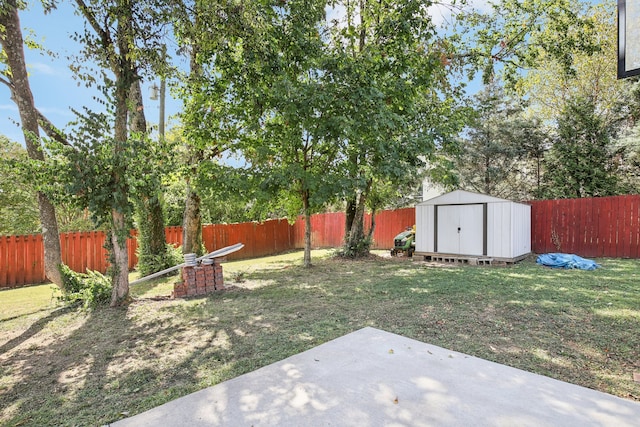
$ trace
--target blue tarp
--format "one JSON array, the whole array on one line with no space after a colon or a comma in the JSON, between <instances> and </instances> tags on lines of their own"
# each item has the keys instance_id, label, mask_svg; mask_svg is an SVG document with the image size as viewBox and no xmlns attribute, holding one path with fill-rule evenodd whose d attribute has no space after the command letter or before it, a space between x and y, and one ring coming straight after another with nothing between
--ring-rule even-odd
<instances>
[{"instance_id":1,"label":"blue tarp","mask_svg":"<svg viewBox=\"0 0 640 427\"><path fill-rule=\"evenodd\" d=\"M553 253L539 255L536 262L541 265L556 268L590 270L594 270L600 266L594 260L585 259L573 254Z\"/></svg>"}]
</instances>

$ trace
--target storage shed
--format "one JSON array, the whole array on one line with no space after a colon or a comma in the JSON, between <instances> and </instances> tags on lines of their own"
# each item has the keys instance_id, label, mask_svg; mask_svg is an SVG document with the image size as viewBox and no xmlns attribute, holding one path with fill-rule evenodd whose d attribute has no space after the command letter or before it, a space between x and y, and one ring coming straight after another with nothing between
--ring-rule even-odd
<instances>
[{"instance_id":1,"label":"storage shed","mask_svg":"<svg viewBox=\"0 0 640 427\"><path fill-rule=\"evenodd\" d=\"M457 190L424 201L416 206L416 242L415 255L423 256L427 259L443 260L470 261L481 263L492 263L490 261L515 262L527 256L531 251L531 207L528 205L486 195L461 190Z\"/></svg>"}]
</instances>

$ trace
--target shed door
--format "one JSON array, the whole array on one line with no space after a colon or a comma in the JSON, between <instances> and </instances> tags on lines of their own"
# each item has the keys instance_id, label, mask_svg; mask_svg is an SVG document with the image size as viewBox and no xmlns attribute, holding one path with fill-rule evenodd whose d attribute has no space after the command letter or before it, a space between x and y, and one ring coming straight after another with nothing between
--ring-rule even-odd
<instances>
[{"instance_id":1,"label":"shed door","mask_svg":"<svg viewBox=\"0 0 640 427\"><path fill-rule=\"evenodd\" d=\"M467 255L483 255L484 241L484 206L481 204L474 204L470 205L445 205L437 206L438 211L437 216L437 252L444 253Z\"/></svg>"}]
</instances>

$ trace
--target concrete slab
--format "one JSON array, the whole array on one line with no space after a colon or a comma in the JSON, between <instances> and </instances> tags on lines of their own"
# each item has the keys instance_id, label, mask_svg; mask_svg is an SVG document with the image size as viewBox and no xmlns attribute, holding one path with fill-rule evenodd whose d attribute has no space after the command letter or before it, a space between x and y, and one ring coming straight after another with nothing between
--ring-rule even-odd
<instances>
[{"instance_id":1,"label":"concrete slab","mask_svg":"<svg viewBox=\"0 0 640 427\"><path fill-rule=\"evenodd\" d=\"M527 372L371 328L365 328L250 373L170 402L141 414L111 424L116 427L139 426L374 426L603 426L619 427L640 425L640 404L596 391Z\"/></svg>"}]
</instances>

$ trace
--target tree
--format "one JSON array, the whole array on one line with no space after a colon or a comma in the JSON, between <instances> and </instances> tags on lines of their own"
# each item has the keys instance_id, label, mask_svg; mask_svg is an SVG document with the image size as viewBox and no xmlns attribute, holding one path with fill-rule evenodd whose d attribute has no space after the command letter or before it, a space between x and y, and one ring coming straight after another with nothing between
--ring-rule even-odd
<instances>
[{"instance_id":1,"label":"tree","mask_svg":"<svg viewBox=\"0 0 640 427\"><path fill-rule=\"evenodd\" d=\"M146 150L152 154L146 158L152 167L146 168L145 179L139 183L135 200L135 213L138 231L138 270L143 277L173 266L168 251L166 242L164 217L162 205L161 180L162 175L168 168L168 156L166 152L165 142L161 132L158 141L153 141L149 138L141 89L140 80L136 80L131 87L130 97L133 108L130 129L132 133L136 133L147 142Z\"/></svg>"},{"instance_id":2,"label":"tree","mask_svg":"<svg viewBox=\"0 0 640 427\"><path fill-rule=\"evenodd\" d=\"M109 230L108 244L110 251L113 291L110 305L115 306L125 303L129 296L127 239L129 232L131 213L130 196L135 193L137 180L144 180L144 140L141 135L129 135L129 125L132 115L130 93L132 85L140 78L140 74L148 64L159 63L161 33L154 22L163 22L158 12L159 2L123 0L75 0L78 12L86 19L85 31L75 36L83 45L85 58L94 62L103 70L104 82L101 86L109 103L107 113L86 112L81 118L80 137L75 141L78 148L76 153L66 150L73 173L67 176L70 180L69 187L73 194L81 195L98 220L106 224ZM83 74L85 81L89 84L96 82L95 75Z\"/></svg>"},{"instance_id":3,"label":"tree","mask_svg":"<svg viewBox=\"0 0 640 427\"><path fill-rule=\"evenodd\" d=\"M40 126L47 126L48 122L38 121L42 117L37 110L29 82L24 53L24 44L18 10L25 5L18 0L7 0L0 5L0 42L7 67L0 81L10 88L12 97L18 108L28 156L36 162L44 162L45 159L40 140ZM41 225L44 245L44 268L46 277L61 288L64 286L59 267L62 263L58 227L55 212L55 208L45 193L39 191L37 195L39 216Z\"/></svg>"},{"instance_id":4,"label":"tree","mask_svg":"<svg viewBox=\"0 0 640 427\"><path fill-rule=\"evenodd\" d=\"M630 193L640 194L640 126L637 125L627 130L622 136L614 145L614 150L621 159L620 170L620 178L623 188Z\"/></svg>"},{"instance_id":5,"label":"tree","mask_svg":"<svg viewBox=\"0 0 640 427\"><path fill-rule=\"evenodd\" d=\"M598 46L597 50L591 53L573 49L571 53L572 57L571 73L566 72L564 66L551 55L541 51L539 60L533 69L529 70L517 86L519 95L529 98L531 114L545 121L553 121L562 115L567 105L580 98L589 100L597 106L598 113L606 123L620 122L620 115L629 113L622 107L631 104L630 80L617 80L617 50L615 5L611 0L595 5L580 13L579 17L590 22L594 31L592 42ZM579 31L578 27L571 31Z\"/></svg>"},{"instance_id":6,"label":"tree","mask_svg":"<svg viewBox=\"0 0 640 427\"><path fill-rule=\"evenodd\" d=\"M624 147L615 145L614 139L633 123L638 110L638 100L634 96L633 81L616 79L617 53L615 3L608 1L603 3L575 9L578 22L588 22L592 30L591 44L598 48L586 52L575 46L567 46L571 57L571 66L568 72L566 66L553 55L544 51L540 52L539 61L517 84L518 93L530 100L529 114L547 122L558 124L558 129L550 129L557 136L551 139L559 145L548 151L550 158L539 162L550 175L547 179L540 173L538 196L559 197L576 196L580 194L622 192L626 191L622 183L633 184L624 178L630 178L632 156L626 155ZM579 155L603 156L600 163L595 159L584 159L585 164L591 164L596 168L581 179L577 160L568 160ZM571 141L567 141L571 134L569 124L579 126L573 130L590 143L583 147L575 147ZM573 22L567 31L571 33L579 33L582 29ZM561 176L572 176L573 183L562 182ZM571 162L558 169L560 158ZM553 182L560 182L561 188L556 191L551 187ZM579 114L572 120L566 115L571 111ZM557 36L546 31L546 37L552 39Z\"/></svg>"},{"instance_id":7,"label":"tree","mask_svg":"<svg viewBox=\"0 0 640 427\"><path fill-rule=\"evenodd\" d=\"M529 197L529 190L531 186L526 168L525 161L529 154L533 157L539 155L542 133L534 120L524 118L526 104L522 101L508 96L500 84L495 82L487 86L475 96L474 108L475 114L467 129L463 134L459 153L456 157L457 169L461 187L468 190L503 198L524 200Z\"/></svg>"},{"instance_id":8,"label":"tree","mask_svg":"<svg viewBox=\"0 0 640 427\"><path fill-rule=\"evenodd\" d=\"M182 84L177 92L183 100L183 111L181 115L183 136L185 143L185 164L182 172L186 185L185 204L183 216L183 253L203 254L204 248L202 237L202 201L199 189L196 184L200 163L214 159L225 150L226 139L222 137L220 130L225 126L225 115L224 84L220 85L224 80L212 71L215 60L226 34L228 28L232 27L235 19L234 10L237 6L231 3L218 2L185 1L176 0L173 21L175 35L188 57L190 71L181 77Z\"/></svg>"},{"instance_id":9,"label":"tree","mask_svg":"<svg viewBox=\"0 0 640 427\"><path fill-rule=\"evenodd\" d=\"M470 78L481 69L484 84L491 82L499 71L508 88L514 88L527 70L535 69L546 61L552 60L556 62L561 70L568 75L575 75L574 60L576 52L591 55L601 50L599 35L592 18L581 13L590 3L571 0L501 0L491 4L491 13L481 13L474 11L460 14L458 18L462 25L459 33L454 38L459 44L457 58L472 64Z\"/></svg>"},{"instance_id":10,"label":"tree","mask_svg":"<svg viewBox=\"0 0 640 427\"><path fill-rule=\"evenodd\" d=\"M445 149L453 143L453 136L460 130L462 119L456 100L456 89L448 82L450 44L438 35L427 7L432 3L423 1L381 2L363 0L358 2L336 2L346 9L345 22L332 27L331 55L336 63L331 71L335 73L338 90L335 94L336 100L341 100L342 112L347 124L341 136L345 144L341 165L345 179L342 193L346 203L345 244L344 253L349 256L367 255L369 244L365 236L364 215L369 198L375 193L382 194L375 187L381 184L397 185L426 165L425 161L439 149Z\"/></svg>"},{"instance_id":11,"label":"tree","mask_svg":"<svg viewBox=\"0 0 640 427\"><path fill-rule=\"evenodd\" d=\"M547 183L547 196L560 198L571 197L589 197L606 196L618 194L618 179L616 175L617 166L611 152L608 148L612 132L611 126L607 126L602 117L599 116L595 104L590 100L578 99L568 104L558 120L557 138L554 142L547 160L545 179Z\"/></svg>"},{"instance_id":12,"label":"tree","mask_svg":"<svg viewBox=\"0 0 640 427\"><path fill-rule=\"evenodd\" d=\"M185 105L183 119L185 138L196 156L191 168L188 194L194 194L194 177L200 175L198 171L203 165L208 173L221 169L213 167L217 157L227 149L242 150L242 155L251 165L246 182L257 182L254 178L261 177L261 189L255 191L247 185L240 186L244 194L256 194L266 192L283 199L289 213L296 216L302 211L307 217L321 206L329 191L318 191L317 187L334 181L325 180L330 162L326 159L337 149L327 142L326 135L333 123L326 113L331 107L326 97L320 57L322 44L317 26L324 14L325 2L277 2L258 3L221 2L214 4L194 3L189 11L191 16L177 32L179 38L188 42L191 66L184 90ZM310 266L310 229L308 227L305 264ZM210 175L215 185L227 186L216 181L222 177ZM185 224L190 216L188 208L185 214ZM255 201L252 195L246 202Z\"/></svg>"},{"instance_id":13,"label":"tree","mask_svg":"<svg viewBox=\"0 0 640 427\"><path fill-rule=\"evenodd\" d=\"M26 150L19 144L10 140L4 136L0 135L0 235L14 235L31 234L37 232L40 226L36 191L34 186L21 174L19 165L27 160L28 156Z\"/></svg>"},{"instance_id":14,"label":"tree","mask_svg":"<svg viewBox=\"0 0 640 427\"><path fill-rule=\"evenodd\" d=\"M340 128L345 122L336 102L334 77L331 72L327 72L321 28L325 5L323 1L306 2L294 1L278 7L268 6L254 11L260 18L260 24L252 27L247 42L242 45L244 63L250 62L246 68L241 62L232 63L233 67L239 67L242 72L238 74L249 83L240 86L234 81L234 87L243 87L238 93L241 111L245 116L243 153L255 171L263 177L262 188L284 199L289 215L296 215L301 211L305 221L305 238L304 267L311 267L311 215L319 210L336 195L339 179L333 166L340 149Z\"/></svg>"}]
</instances>

